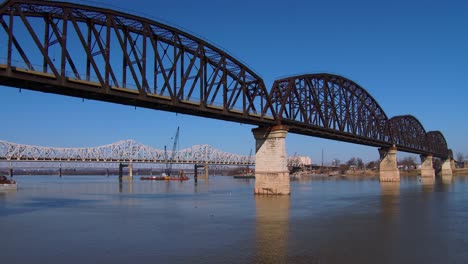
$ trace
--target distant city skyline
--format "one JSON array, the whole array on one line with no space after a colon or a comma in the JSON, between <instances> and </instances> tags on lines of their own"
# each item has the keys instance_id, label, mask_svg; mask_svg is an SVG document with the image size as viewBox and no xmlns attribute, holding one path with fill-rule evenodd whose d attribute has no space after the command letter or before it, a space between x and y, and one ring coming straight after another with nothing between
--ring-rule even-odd
<instances>
[{"instance_id":1,"label":"distant city skyline","mask_svg":"<svg viewBox=\"0 0 468 264\"><path fill-rule=\"evenodd\" d=\"M204 39L227 52L247 65L263 78L268 90L275 79L295 74L326 72L343 76L357 83L373 96L389 117L408 114L415 116L427 131L440 130L453 152L468 154L466 107L468 72L468 5L462 1L394 1L390 2L366 1L329 1L316 3L309 1L221 1L151 1L139 0L117 2L110 0L100 0L98 5L111 5L123 10L131 10L144 17L167 23ZM89 147L105 145L121 140L131 139L159 149L171 144L176 128L180 126L180 148L201 144L209 144L224 151L247 156L255 144L251 130L254 126L191 116L43 93L0 86L4 118L0 140L32 145L62 147ZM377 148L292 134L286 138L288 155L310 156L313 163L320 164L323 152L324 164L330 164L334 158L344 162L353 157L360 157L366 162L379 159ZM397 157L401 158L412 154L399 152ZM6 40L0 39L1 50ZM93 5L90 1L78 2Z\"/></svg>"}]
</instances>

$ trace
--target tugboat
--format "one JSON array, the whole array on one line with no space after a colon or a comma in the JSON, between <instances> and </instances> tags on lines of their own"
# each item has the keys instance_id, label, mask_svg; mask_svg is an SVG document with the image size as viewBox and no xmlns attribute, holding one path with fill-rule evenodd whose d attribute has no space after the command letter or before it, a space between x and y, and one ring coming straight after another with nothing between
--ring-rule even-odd
<instances>
[{"instance_id":1,"label":"tugboat","mask_svg":"<svg viewBox=\"0 0 468 264\"><path fill-rule=\"evenodd\" d=\"M17 184L14 180L10 179L3 175L0 175L0 190L16 190L17 188Z\"/></svg>"}]
</instances>

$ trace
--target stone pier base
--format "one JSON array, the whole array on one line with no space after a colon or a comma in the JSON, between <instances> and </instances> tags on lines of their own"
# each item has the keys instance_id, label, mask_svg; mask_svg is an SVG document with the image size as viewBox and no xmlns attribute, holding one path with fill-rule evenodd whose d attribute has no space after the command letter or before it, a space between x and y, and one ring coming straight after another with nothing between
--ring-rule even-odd
<instances>
[{"instance_id":1,"label":"stone pier base","mask_svg":"<svg viewBox=\"0 0 468 264\"><path fill-rule=\"evenodd\" d=\"M445 184L450 184L453 182L453 178L454 160L450 158L449 158L442 163L442 167L441 174L442 182Z\"/></svg>"},{"instance_id":2,"label":"stone pier base","mask_svg":"<svg viewBox=\"0 0 468 264\"><path fill-rule=\"evenodd\" d=\"M441 173L442 176L449 176L451 177L453 175L452 170L452 163L450 159L446 159L442 164L442 168Z\"/></svg>"},{"instance_id":3,"label":"stone pier base","mask_svg":"<svg viewBox=\"0 0 468 264\"><path fill-rule=\"evenodd\" d=\"M279 126L267 127L260 127L252 130L256 141L256 154L255 177L255 187L254 194L275 195L290 195L290 184L289 171L287 167L287 155L285 145L285 140L288 130L287 126L277 125Z\"/></svg>"},{"instance_id":4,"label":"stone pier base","mask_svg":"<svg viewBox=\"0 0 468 264\"><path fill-rule=\"evenodd\" d=\"M433 156L431 155L422 155L420 156L421 160L421 182L424 184L433 184L435 181L435 171L433 167Z\"/></svg>"},{"instance_id":5,"label":"stone pier base","mask_svg":"<svg viewBox=\"0 0 468 264\"><path fill-rule=\"evenodd\" d=\"M397 160L396 153L397 155L397 150L394 146L390 148L380 148L379 151L380 157L379 176L379 180L382 182L400 182L400 173L397 166Z\"/></svg>"}]
</instances>

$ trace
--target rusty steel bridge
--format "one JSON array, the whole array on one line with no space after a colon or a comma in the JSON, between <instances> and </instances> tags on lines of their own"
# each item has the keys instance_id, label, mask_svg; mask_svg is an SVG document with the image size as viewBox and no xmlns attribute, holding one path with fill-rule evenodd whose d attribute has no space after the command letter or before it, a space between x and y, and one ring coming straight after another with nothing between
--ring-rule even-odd
<instances>
[{"instance_id":1,"label":"rusty steel bridge","mask_svg":"<svg viewBox=\"0 0 468 264\"><path fill-rule=\"evenodd\" d=\"M415 116L408 115L388 117L375 99L362 87L353 81L338 75L319 73L292 76L275 81L269 90L258 75L235 58L206 41L173 27L146 18L108 9L65 2L25 0L8 0L0 4L0 85L103 101L243 123L264 127L283 125L288 127L290 133L294 133L384 148L394 146L402 151L446 159L453 156L441 131L427 131Z\"/></svg>"}]
</instances>

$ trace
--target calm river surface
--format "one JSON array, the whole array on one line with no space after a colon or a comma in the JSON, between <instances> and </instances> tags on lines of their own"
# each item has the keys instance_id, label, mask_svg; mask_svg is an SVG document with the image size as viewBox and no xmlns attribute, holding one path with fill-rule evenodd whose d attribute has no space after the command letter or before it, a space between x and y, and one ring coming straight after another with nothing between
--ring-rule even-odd
<instances>
[{"instance_id":1,"label":"calm river surface","mask_svg":"<svg viewBox=\"0 0 468 264\"><path fill-rule=\"evenodd\" d=\"M132 184L125 182L120 187L116 177L94 176L15 176L21 187L15 192L0 192L0 253L1 263L196 263L468 263L468 177L454 177L452 182L424 186L415 178L403 178L400 184L382 184L375 180L327 180L291 181L291 196L279 197L253 196L254 181L240 180L229 177L213 176L207 181L200 179L196 187L193 181L177 182L141 181L136 177Z\"/></svg>"}]
</instances>

